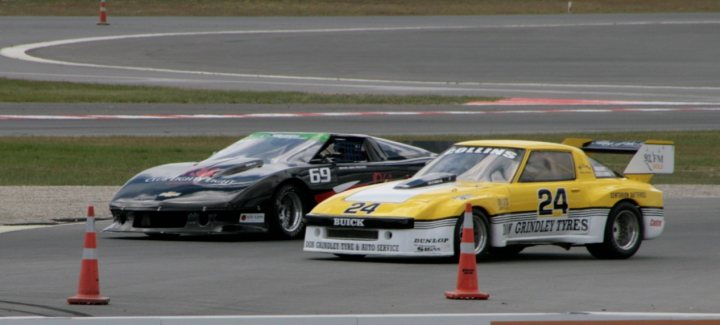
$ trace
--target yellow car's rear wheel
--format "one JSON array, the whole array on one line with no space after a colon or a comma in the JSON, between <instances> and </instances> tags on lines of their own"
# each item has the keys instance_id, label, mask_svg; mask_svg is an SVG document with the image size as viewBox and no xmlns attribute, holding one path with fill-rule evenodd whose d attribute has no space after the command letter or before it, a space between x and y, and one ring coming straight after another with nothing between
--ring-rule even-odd
<instances>
[{"instance_id":1,"label":"yellow car's rear wheel","mask_svg":"<svg viewBox=\"0 0 720 325\"><path fill-rule=\"evenodd\" d=\"M590 244L586 246L590 253L597 258L606 259L625 259L634 255L640 247L643 236L643 231L641 214L638 208L634 205L628 202L621 202L612 209L607 220L604 235L604 242L599 244Z\"/></svg>"},{"instance_id":2,"label":"yellow car's rear wheel","mask_svg":"<svg viewBox=\"0 0 720 325\"><path fill-rule=\"evenodd\" d=\"M491 247L490 253L493 257L502 259L507 258L511 258L516 256L528 246L522 245L509 245L511 246L499 247Z\"/></svg>"}]
</instances>

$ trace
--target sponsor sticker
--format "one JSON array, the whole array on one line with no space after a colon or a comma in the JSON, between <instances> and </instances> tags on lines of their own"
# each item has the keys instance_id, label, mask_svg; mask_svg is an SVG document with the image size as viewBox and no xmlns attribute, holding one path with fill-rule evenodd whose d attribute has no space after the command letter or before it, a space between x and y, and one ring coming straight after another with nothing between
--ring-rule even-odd
<instances>
[{"instance_id":1,"label":"sponsor sticker","mask_svg":"<svg viewBox=\"0 0 720 325\"><path fill-rule=\"evenodd\" d=\"M413 242L415 243L413 244L443 244L449 242L450 240L449 238L441 237L439 238L415 238Z\"/></svg>"},{"instance_id":2,"label":"sponsor sticker","mask_svg":"<svg viewBox=\"0 0 720 325\"><path fill-rule=\"evenodd\" d=\"M502 156L509 159L513 159L517 157L517 152L506 149L499 148L483 147L452 147L445 152L444 155L455 154L481 154Z\"/></svg>"},{"instance_id":3,"label":"sponsor sticker","mask_svg":"<svg viewBox=\"0 0 720 325\"><path fill-rule=\"evenodd\" d=\"M418 252L439 252L443 250L440 247L427 245L420 245L416 247L416 248Z\"/></svg>"},{"instance_id":4,"label":"sponsor sticker","mask_svg":"<svg viewBox=\"0 0 720 325\"><path fill-rule=\"evenodd\" d=\"M305 248L317 249L329 251L348 252L361 252L365 253L380 252L399 252L399 245L387 244L358 243L346 242L335 242L317 241L307 240L305 243Z\"/></svg>"},{"instance_id":5,"label":"sponsor sticker","mask_svg":"<svg viewBox=\"0 0 720 325\"><path fill-rule=\"evenodd\" d=\"M650 227L662 227L663 223L663 220L661 219L656 219L652 218L649 223Z\"/></svg>"},{"instance_id":6,"label":"sponsor sticker","mask_svg":"<svg viewBox=\"0 0 720 325\"><path fill-rule=\"evenodd\" d=\"M341 170L350 170L363 169L367 169L368 167L363 165L359 165L357 166L339 166L338 169Z\"/></svg>"},{"instance_id":7,"label":"sponsor sticker","mask_svg":"<svg viewBox=\"0 0 720 325\"><path fill-rule=\"evenodd\" d=\"M239 217L239 223L264 223L265 216L264 213L241 213Z\"/></svg>"},{"instance_id":8,"label":"sponsor sticker","mask_svg":"<svg viewBox=\"0 0 720 325\"><path fill-rule=\"evenodd\" d=\"M654 174L668 174L674 172L674 146L670 145L662 145L644 144L633 157L623 173L626 174L645 174L649 173Z\"/></svg>"},{"instance_id":9,"label":"sponsor sticker","mask_svg":"<svg viewBox=\"0 0 720 325\"><path fill-rule=\"evenodd\" d=\"M372 177L372 183L379 183L388 181L393 179L392 173L386 172L373 172Z\"/></svg>"},{"instance_id":10,"label":"sponsor sticker","mask_svg":"<svg viewBox=\"0 0 720 325\"><path fill-rule=\"evenodd\" d=\"M610 194L610 198L613 199L618 199L637 198L646 198L647 194L644 192L613 192L611 193Z\"/></svg>"},{"instance_id":11,"label":"sponsor sticker","mask_svg":"<svg viewBox=\"0 0 720 325\"><path fill-rule=\"evenodd\" d=\"M497 200L498 208L502 210L506 210L509 209L509 199L507 198L498 198Z\"/></svg>"},{"instance_id":12,"label":"sponsor sticker","mask_svg":"<svg viewBox=\"0 0 720 325\"><path fill-rule=\"evenodd\" d=\"M588 234L590 222L589 218L564 218L560 219L552 218L543 218L538 220L511 222L503 224L503 235L510 238L522 237L532 235L548 235L571 234Z\"/></svg>"},{"instance_id":13,"label":"sponsor sticker","mask_svg":"<svg viewBox=\"0 0 720 325\"><path fill-rule=\"evenodd\" d=\"M177 183L197 183L213 185L233 185L241 183L230 179L217 179L209 177L180 176L182 177L154 177L148 178L143 181L146 183L166 182Z\"/></svg>"},{"instance_id":14,"label":"sponsor sticker","mask_svg":"<svg viewBox=\"0 0 720 325\"><path fill-rule=\"evenodd\" d=\"M364 219L354 218L336 218L332 221L334 226L347 227L364 227Z\"/></svg>"},{"instance_id":15,"label":"sponsor sticker","mask_svg":"<svg viewBox=\"0 0 720 325\"><path fill-rule=\"evenodd\" d=\"M158 197L168 198L172 198L181 196L183 194L178 192L172 191L168 191L170 192L165 192L158 194Z\"/></svg>"},{"instance_id":16,"label":"sponsor sticker","mask_svg":"<svg viewBox=\"0 0 720 325\"><path fill-rule=\"evenodd\" d=\"M448 243L450 243L450 238L444 237L433 237L429 238L414 238L413 243L417 252L439 252L443 251L443 247L448 250Z\"/></svg>"}]
</instances>

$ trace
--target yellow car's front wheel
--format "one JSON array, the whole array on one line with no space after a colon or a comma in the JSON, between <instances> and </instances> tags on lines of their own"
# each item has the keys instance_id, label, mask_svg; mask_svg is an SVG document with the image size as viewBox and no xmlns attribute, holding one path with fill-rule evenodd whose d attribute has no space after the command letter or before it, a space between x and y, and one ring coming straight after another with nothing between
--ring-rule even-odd
<instances>
[{"instance_id":1,"label":"yellow car's front wheel","mask_svg":"<svg viewBox=\"0 0 720 325\"><path fill-rule=\"evenodd\" d=\"M485 213L481 209L475 208L473 210L473 231L475 246L474 251L477 259L481 259L485 257L489 254L490 246L490 239L489 222ZM460 253L460 245L462 237L463 216L460 216L456 224L455 228L454 257L459 257Z\"/></svg>"}]
</instances>

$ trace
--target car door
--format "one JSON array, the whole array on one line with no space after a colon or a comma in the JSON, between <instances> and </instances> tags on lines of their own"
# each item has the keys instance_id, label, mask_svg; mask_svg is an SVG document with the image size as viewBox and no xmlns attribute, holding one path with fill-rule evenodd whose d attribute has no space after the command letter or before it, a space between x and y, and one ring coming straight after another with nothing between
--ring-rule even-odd
<instances>
[{"instance_id":1,"label":"car door","mask_svg":"<svg viewBox=\"0 0 720 325\"><path fill-rule=\"evenodd\" d=\"M510 208L514 216L509 223L504 225L504 233L510 239L537 238L559 236L574 234L587 234L589 226L589 221L579 217L571 211L585 205L582 189L576 181L577 173L572 153L564 151L542 150L532 150L517 182L510 187Z\"/></svg>"},{"instance_id":2,"label":"car door","mask_svg":"<svg viewBox=\"0 0 720 325\"><path fill-rule=\"evenodd\" d=\"M382 165L377 163L367 139L363 137L343 137L336 139L335 146L335 150L339 153L338 157L335 161L337 170L339 191L343 191L350 188L380 182L382 181L383 171Z\"/></svg>"},{"instance_id":3,"label":"car door","mask_svg":"<svg viewBox=\"0 0 720 325\"><path fill-rule=\"evenodd\" d=\"M355 187L369 184L373 178L368 154L364 143L366 138L353 136L333 136L328 142L313 159L314 166L308 170L308 175L309 185L315 194L315 201L319 202L333 195Z\"/></svg>"}]
</instances>

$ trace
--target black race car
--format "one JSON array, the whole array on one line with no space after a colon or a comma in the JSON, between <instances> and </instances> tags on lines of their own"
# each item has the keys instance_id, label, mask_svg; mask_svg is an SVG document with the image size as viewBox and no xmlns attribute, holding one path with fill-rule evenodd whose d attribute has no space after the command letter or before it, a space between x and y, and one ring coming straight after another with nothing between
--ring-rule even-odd
<instances>
[{"instance_id":1,"label":"black race car","mask_svg":"<svg viewBox=\"0 0 720 325\"><path fill-rule=\"evenodd\" d=\"M144 233L150 235L185 234L189 235L230 234L251 231L269 231L285 238L296 238L304 231L303 216L319 202L337 193L356 187L411 176L436 155L423 149L371 136L345 134L315 133L259 132L251 134L201 162L174 163L155 167L142 172L131 179L120 189L109 205L114 222L103 231Z\"/></svg>"}]
</instances>

